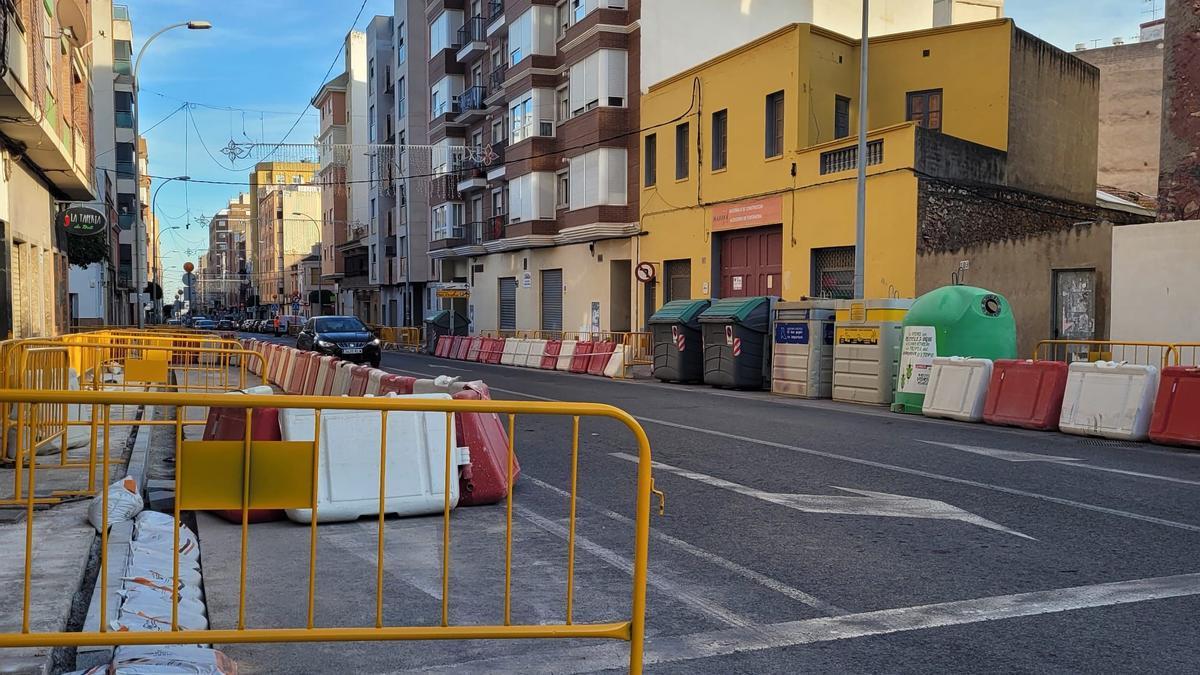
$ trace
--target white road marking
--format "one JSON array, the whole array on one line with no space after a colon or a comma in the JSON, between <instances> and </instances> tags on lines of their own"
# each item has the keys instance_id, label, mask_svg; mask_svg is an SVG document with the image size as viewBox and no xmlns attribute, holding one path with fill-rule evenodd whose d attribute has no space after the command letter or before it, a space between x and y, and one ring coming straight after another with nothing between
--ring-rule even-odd
<instances>
[{"instance_id":1,"label":"white road marking","mask_svg":"<svg viewBox=\"0 0 1200 675\"><path fill-rule=\"evenodd\" d=\"M786 647L1051 614L1200 595L1200 573L1123 581L884 610L676 636L650 636L647 641L644 660L647 665L683 662ZM628 647L623 644L608 644L536 652L525 655L504 656L441 666L428 666L408 672L421 673L464 672L581 673L623 668L628 665Z\"/></svg>"},{"instance_id":2,"label":"white road marking","mask_svg":"<svg viewBox=\"0 0 1200 675\"><path fill-rule=\"evenodd\" d=\"M817 610L833 616L847 614L845 610L775 579L655 529L651 528L650 533L652 537L709 563L722 568ZM631 527L635 525L632 519L593 503L581 497L577 497L577 503L601 514L608 518ZM569 499L570 493L555 486L522 472L522 478L542 488Z\"/></svg>"},{"instance_id":3,"label":"white road marking","mask_svg":"<svg viewBox=\"0 0 1200 675\"><path fill-rule=\"evenodd\" d=\"M935 473L886 463L733 434L641 416L634 416L638 421L779 449L901 473L1034 499L1056 504L1193 532L1200 532L1200 526L1165 519L1034 492ZM551 402L561 402L561 400L498 387L489 387L494 390L536 400ZM1108 472L1125 474L1132 473L1116 469L1111 469L1082 464L1070 464L1070 466L1084 466ZM429 376L421 373L392 369L396 372Z\"/></svg>"},{"instance_id":4,"label":"white road marking","mask_svg":"<svg viewBox=\"0 0 1200 675\"><path fill-rule=\"evenodd\" d=\"M767 492L705 474L691 471L659 462L652 462L653 467L693 480L740 494L808 513L823 513L865 516L915 518L943 520L954 520L1032 540L1034 538L943 502L935 500L831 486L835 489L853 493L861 496L787 494ZM610 453L611 456L637 464L639 458L623 453Z\"/></svg>"},{"instance_id":5,"label":"white road marking","mask_svg":"<svg viewBox=\"0 0 1200 675\"><path fill-rule=\"evenodd\" d=\"M748 628L753 626L754 622L722 606L714 601L702 597L654 572L647 572L647 584L668 596L718 621L733 626ZM581 535L577 531L575 537L576 545L587 552L629 575L633 575L633 563L627 558ZM514 505L514 512L543 530L565 541L569 541L569 532L567 528L523 506Z\"/></svg>"},{"instance_id":6,"label":"white road marking","mask_svg":"<svg viewBox=\"0 0 1200 675\"><path fill-rule=\"evenodd\" d=\"M1200 486L1200 481L1120 469L1092 465L1081 459L1044 455L976 446L922 440L919 442L945 447L1013 462L1041 462L1052 463L1077 468L1187 485Z\"/></svg>"},{"instance_id":7,"label":"white road marking","mask_svg":"<svg viewBox=\"0 0 1200 675\"><path fill-rule=\"evenodd\" d=\"M969 445L957 444L917 439L919 442L958 450L974 454L991 457L1011 462L1051 462L1056 463L1085 461L1081 459L1047 455Z\"/></svg>"}]
</instances>

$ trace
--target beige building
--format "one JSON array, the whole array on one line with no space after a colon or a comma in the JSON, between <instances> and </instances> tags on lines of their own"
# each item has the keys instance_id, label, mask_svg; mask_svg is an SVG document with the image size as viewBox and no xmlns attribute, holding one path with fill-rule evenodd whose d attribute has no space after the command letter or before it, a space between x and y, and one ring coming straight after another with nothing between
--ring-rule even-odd
<instances>
[{"instance_id":1,"label":"beige building","mask_svg":"<svg viewBox=\"0 0 1200 675\"><path fill-rule=\"evenodd\" d=\"M1098 185L1155 196L1158 192L1160 141L1163 98L1163 18L1141 25L1140 41L1127 44L1116 38L1113 45L1100 48L1077 50L1074 55L1097 68L1100 73L1100 91L1098 169Z\"/></svg>"},{"instance_id":2,"label":"beige building","mask_svg":"<svg viewBox=\"0 0 1200 675\"><path fill-rule=\"evenodd\" d=\"M258 209L260 200L267 192L269 187L305 185L312 182L317 172L317 164L312 162L285 162L267 161L256 164L249 176L249 229L246 235L248 264L251 288L246 295L260 297L260 303L266 303L265 297L270 294L260 281L266 273L274 269L274 265L262 252L258 243L264 238L259 228L260 220ZM268 318L265 313L260 311L257 315L261 318Z\"/></svg>"},{"instance_id":3,"label":"beige building","mask_svg":"<svg viewBox=\"0 0 1200 675\"><path fill-rule=\"evenodd\" d=\"M292 303L301 301L295 288L288 289L288 270L311 252L312 247L321 242L321 233L318 224L321 214L321 188L313 185L273 185L260 187L257 229L260 238L255 244L258 274L256 279L259 292L259 304L268 306L271 314L292 314Z\"/></svg>"}]
</instances>

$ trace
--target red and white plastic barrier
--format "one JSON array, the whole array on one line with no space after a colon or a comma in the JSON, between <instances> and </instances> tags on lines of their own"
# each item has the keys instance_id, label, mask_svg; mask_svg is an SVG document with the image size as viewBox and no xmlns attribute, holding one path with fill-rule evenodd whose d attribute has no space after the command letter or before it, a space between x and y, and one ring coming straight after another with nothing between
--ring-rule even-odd
<instances>
[{"instance_id":1,"label":"red and white plastic barrier","mask_svg":"<svg viewBox=\"0 0 1200 675\"><path fill-rule=\"evenodd\" d=\"M1067 363L1052 361L1013 360L996 360L994 364L983 412L983 420L988 424L1020 427L1037 430L1057 430L1061 413L1068 372Z\"/></svg>"}]
</instances>

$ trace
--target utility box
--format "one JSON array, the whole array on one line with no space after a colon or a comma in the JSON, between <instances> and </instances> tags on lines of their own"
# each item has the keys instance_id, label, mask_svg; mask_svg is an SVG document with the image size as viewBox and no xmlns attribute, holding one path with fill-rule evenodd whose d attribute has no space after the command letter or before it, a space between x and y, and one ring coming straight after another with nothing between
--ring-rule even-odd
<instances>
[{"instance_id":1,"label":"utility box","mask_svg":"<svg viewBox=\"0 0 1200 675\"><path fill-rule=\"evenodd\" d=\"M746 389L764 389L770 383L770 356L769 332L773 297L758 296L745 298L729 298L717 300L700 315L704 345L704 382L713 386Z\"/></svg>"},{"instance_id":2,"label":"utility box","mask_svg":"<svg viewBox=\"0 0 1200 675\"><path fill-rule=\"evenodd\" d=\"M773 327L774 342L772 360L771 392L778 394L808 398L831 398L833 386L833 362L835 323L835 301L826 299L809 299L795 302L780 302L775 305Z\"/></svg>"},{"instance_id":3,"label":"utility box","mask_svg":"<svg viewBox=\"0 0 1200 675\"><path fill-rule=\"evenodd\" d=\"M677 300L669 302L652 315L648 322L652 332L653 348L653 377L666 382L702 382L704 377L704 347L699 316L712 304L709 299L695 300Z\"/></svg>"},{"instance_id":4,"label":"utility box","mask_svg":"<svg viewBox=\"0 0 1200 675\"><path fill-rule=\"evenodd\" d=\"M437 343L437 337L442 335L453 336L464 336L469 335L469 320L460 313L447 310L441 310L427 314L424 319L426 339L426 353L434 353Z\"/></svg>"},{"instance_id":5,"label":"utility box","mask_svg":"<svg viewBox=\"0 0 1200 675\"><path fill-rule=\"evenodd\" d=\"M885 405L891 402L898 369L900 348L902 336L901 322L914 301L910 299L885 298L881 299L847 300L837 301L836 309L832 399L841 401Z\"/></svg>"},{"instance_id":6,"label":"utility box","mask_svg":"<svg viewBox=\"0 0 1200 675\"><path fill-rule=\"evenodd\" d=\"M981 288L962 285L950 285L933 290L916 299L903 319L903 335L893 412L921 414L934 358L955 356L995 360L1016 358L1016 324L1008 301L1001 295Z\"/></svg>"}]
</instances>

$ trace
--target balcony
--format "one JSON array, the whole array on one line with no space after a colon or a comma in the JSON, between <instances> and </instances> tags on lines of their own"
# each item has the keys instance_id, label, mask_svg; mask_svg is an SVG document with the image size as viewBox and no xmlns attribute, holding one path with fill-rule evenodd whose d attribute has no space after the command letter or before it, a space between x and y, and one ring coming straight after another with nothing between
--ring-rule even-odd
<instances>
[{"instance_id":1,"label":"balcony","mask_svg":"<svg viewBox=\"0 0 1200 675\"><path fill-rule=\"evenodd\" d=\"M459 193L463 193L486 188L487 182L482 161L475 159L462 161L458 164L455 170L456 180L456 186Z\"/></svg>"},{"instance_id":2,"label":"balcony","mask_svg":"<svg viewBox=\"0 0 1200 675\"><path fill-rule=\"evenodd\" d=\"M492 104L498 102L503 95L504 91L504 86L508 67L508 63L504 63L492 70L489 76L489 91L485 103Z\"/></svg>"},{"instance_id":3,"label":"balcony","mask_svg":"<svg viewBox=\"0 0 1200 675\"><path fill-rule=\"evenodd\" d=\"M478 58L487 49L485 19L481 16L475 16L466 20L463 25L458 31L458 42L460 46L457 53L457 60L462 63Z\"/></svg>"},{"instance_id":4,"label":"balcony","mask_svg":"<svg viewBox=\"0 0 1200 675\"><path fill-rule=\"evenodd\" d=\"M448 173L430 179L429 187L430 203L432 205L438 204L450 201L456 201L460 200L456 176L452 173Z\"/></svg>"},{"instance_id":5,"label":"balcony","mask_svg":"<svg viewBox=\"0 0 1200 675\"><path fill-rule=\"evenodd\" d=\"M485 101L487 94L487 88L477 85L466 89L459 97L459 108L460 112L457 118L458 123L470 123L482 118L487 108Z\"/></svg>"},{"instance_id":6,"label":"balcony","mask_svg":"<svg viewBox=\"0 0 1200 675\"><path fill-rule=\"evenodd\" d=\"M505 149L507 145L507 140L503 139L494 143L490 147L490 154L485 163L484 168L487 180L492 181L502 180L505 175Z\"/></svg>"},{"instance_id":7,"label":"balcony","mask_svg":"<svg viewBox=\"0 0 1200 675\"><path fill-rule=\"evenodd\" d=\"M482 244L504 238L504 228L507 215L502 213L493 216L480 223L477 223L478 227L474 243Z\"/></svg>"},{"instance_id":8,"label":"balcony","mask_svg":"<svg viewBox=\"0 0 1200 675\"><path fill-rule=\"evenodd\" d=\"M504 10L504 4L502 0L489 0L487 7L487 24L486 33L487 37L506 32L506 26Z\"/></svg>"}]
</instances>

